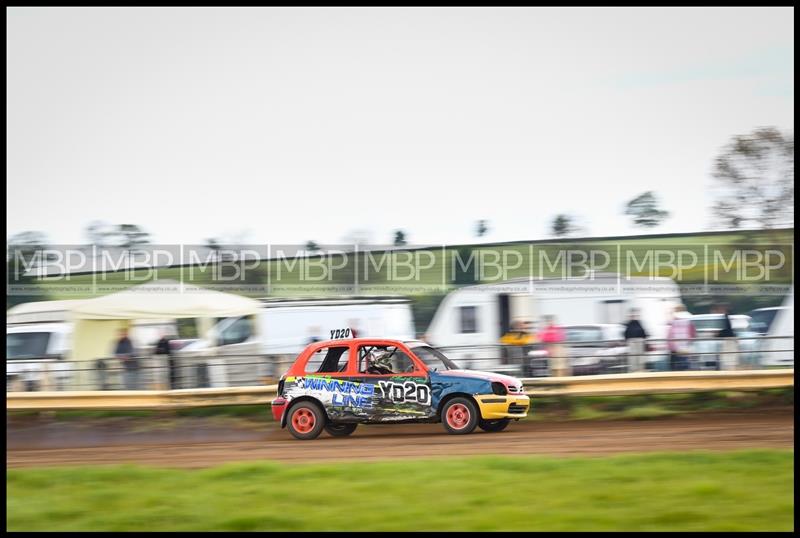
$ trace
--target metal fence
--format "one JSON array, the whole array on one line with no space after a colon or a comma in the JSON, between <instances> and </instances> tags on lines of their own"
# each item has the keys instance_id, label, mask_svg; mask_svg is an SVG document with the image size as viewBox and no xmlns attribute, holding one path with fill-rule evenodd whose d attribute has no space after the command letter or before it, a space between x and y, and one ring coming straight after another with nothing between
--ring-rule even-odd
<instances>
[{"instance_id":1,"label":"metal fence","mask_svg":"<svg viewBox=\"0 0 800 538\"><path fill-rule=\"evenodd\" d=\"M741 338L698 338L680 341L660 339L624 341L586 341L552 345L537 344L521 346L499 344L495 345L438 347L442 352L463 368L503 373L520 377L535 378L629 373L704 370L752 370L768 368L794 368L793 336L783 337L754 336ZM7 392L87 390L169 390L203 388L246 387L275 383L294 361L297 355L228 355L196 357L164 356L137 357L133 362L125 364L115 358L103 358L91 361L68 361L49 358L7 361Z\"/></svg>"}]
</instances>

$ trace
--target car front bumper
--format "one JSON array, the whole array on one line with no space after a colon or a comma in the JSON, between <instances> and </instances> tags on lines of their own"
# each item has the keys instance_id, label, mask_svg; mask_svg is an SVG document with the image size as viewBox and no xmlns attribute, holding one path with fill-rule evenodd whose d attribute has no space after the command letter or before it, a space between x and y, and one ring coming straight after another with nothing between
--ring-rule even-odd
<instances>
[{"instance_id":1,"label":"car front bumper","mask_svg":"<svg viewBox=\"0 0 800 538\"><path fill-rule=\"evenodd\" d=\"M281 426L283 426L282 418L285 411L287 407L288 402L283 396L279 396L271 402L271 410L274 420L281 423Z\"/></svg>"},{"instance_id":2,"label":"car front bumper","mask_svg":"<svg viewBox=\"0 0 800 538\"><path fill-rule=\"evenodd\" d=\"M526 395L507 395L503 396L495 395L479 395L474 397L479 405L481 417L485 420L490 420L508 418L524 418L528 413L530 405L530 398Z\"/></svg>"}]
</instances>

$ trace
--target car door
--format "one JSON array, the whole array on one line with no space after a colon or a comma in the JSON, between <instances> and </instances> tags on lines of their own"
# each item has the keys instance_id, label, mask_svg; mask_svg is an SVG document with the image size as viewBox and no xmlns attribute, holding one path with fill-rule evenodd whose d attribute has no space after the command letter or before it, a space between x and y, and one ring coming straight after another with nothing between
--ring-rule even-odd
<instances>
[{"instance_id":1,"label":"car door","mask_svg":"<svg viewBox=\"0 0 800 538\"><path fill-rule=\"evenodd\" d=\"M408 348L399 343L375 341L377 342L360 342L354 355L356 380L372 386L372 404L369 414L369 421L385 422L428 419L436 414L432 406L430 378L424 365ZM385 369L371 368L371 358L377 353L387 354L389 367Z\"/></svg>"},{"instance_id":2,"label":"car door","mask_svg":"<svg viewBox=\"0 0 800 538\"><path fill-rule=\"evenodd\" d=\"M363 386L352 373L352 346L348 344L334 344L327 346L322 346L315 350L303 366L303 375L295 377L287 388L287 393L293 397L310 396L321 403L330 419L335 422L356 422L368 414L367 410L372 406L372 386Z\"/></svg>"}]
</instances>

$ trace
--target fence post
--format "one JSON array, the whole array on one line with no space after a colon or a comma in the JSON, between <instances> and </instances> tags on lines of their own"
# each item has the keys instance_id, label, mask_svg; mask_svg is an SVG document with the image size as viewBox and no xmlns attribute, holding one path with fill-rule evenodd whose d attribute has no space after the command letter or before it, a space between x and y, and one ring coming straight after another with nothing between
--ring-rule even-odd
<instances>
[{"instance_id":1,"label":"fence post","mask_svg":"<svg viewBox=\"0 0 800 538\"><path fill-rule=\"evenodd\" d=\"M45 391L49 391L51 388L50 368L50 364L45 361L42 365L42 380L40 390Z\"/></svg>"},{"instance_id":2,"label":"fence post","mask_svg":"<svg viewBox=\"0 0 800 538\"><path fill-rule=\"evenodd\" d=\"M107 370L107 362L103 359L97 359L96 363L97 377L97 383L101 390L109 390L108 386L108 382L106 368ZM91 387L89 387L85 390L91 390ZM90 376L86 376L87 380Z\"/></svg>"}]
</instances>

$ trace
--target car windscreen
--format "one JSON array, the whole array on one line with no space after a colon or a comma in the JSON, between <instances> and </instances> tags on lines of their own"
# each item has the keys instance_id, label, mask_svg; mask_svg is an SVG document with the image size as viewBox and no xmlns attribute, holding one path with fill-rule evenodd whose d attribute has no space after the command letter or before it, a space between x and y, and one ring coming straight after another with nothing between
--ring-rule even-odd
<instances>
[{"instance_id":1,"label":"car windscreen","mask_svg":"<svg viewBox=\"0 0 800 538\"><path fill-rule=\"evenodd\" d=\"M459 369L458 365L444 355L439 351L429 346L416 346L411 348L413 352L418 358L424 362L427 367L431 370L441 371L446 370L455 370Z\"/></svg>"},{"instance_id":2,"label":"car windscreen","mask_svg":"<svg viewBox=\"0 0 800 538\"><path fill-rule=\"evenodd\" d=\"M29 332L27 333L7 333L7 360L40 358L47 357L47 352L48 344L51 333L47 332Z\"/></svg>"},{"instance_id":3,"label":"car windscreen","mask_svg":"<svg viewBox=\"0 0 800 538\"><path fill-rule=\"evenodd\" d=\"M771 309L769 310L759 310L750 312L751 319L750 324L750 330L763 335L767 333L773 322L778 311L777 309Z\"/></svg>"}]
</instances>

